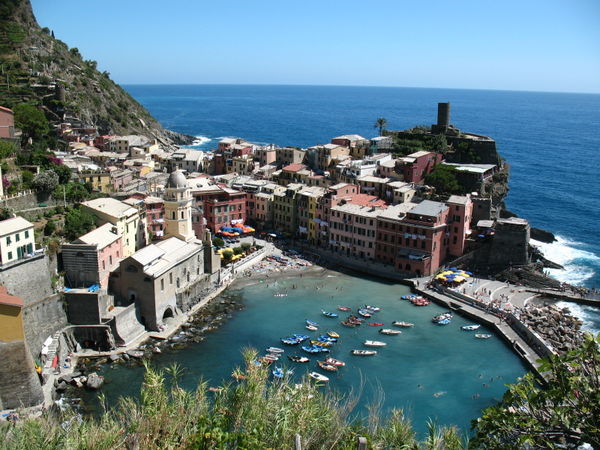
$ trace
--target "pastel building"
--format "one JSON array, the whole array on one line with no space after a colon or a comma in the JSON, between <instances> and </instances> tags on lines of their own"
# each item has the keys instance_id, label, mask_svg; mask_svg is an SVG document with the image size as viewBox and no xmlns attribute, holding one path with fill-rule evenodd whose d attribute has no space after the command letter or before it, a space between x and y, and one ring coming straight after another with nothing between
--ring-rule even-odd
<instances>
[{"instance_id":1,"label":"pastel building","mask_svg":"<svg viewBox=\"0 0 600 450\"><path fill-rule=\"evenodd\" d=\"M446 258L448 254L449 243L448 222L449 207L443 203L426 200L418 204L404 203L389 207L387 210L378 215L376 259L392 265L400 272L415 274L419 276L429 275L435 272Z\"/></svg>"},{"instance_id":2,"label":"pastel building","mask_svg":"<svg viewBox=\"0 0 600 450\"><path fill-rule=\"evenodd\" d=\"M399 159L399 164L397 167L397 171L402 175L405 182L417 183L421 183L426 175L430 173L436 165L442 161L442 155L438 153L425 151L419 151Z\"/></svg>"},{"instance_id":3,"label":"pastel building","mask_svg":"<svg viewBox=\"0 0 600 450\"><path fill-rule=\"evenodd\" d=\"M62 245L62 255L66 286L72 288L82 288L97 284L103 289L108 289L109 274L117 268L123 256L122 236L118 234L115 225L107 223L78 238L71 243Z\"/></svg>"},{"instance_id":4,"label":"pastel building","mask_svg":"<svg viewBox=\"0 0 600 450\"><path fill-rule=\"evenodd\" d=\"M141 218L138 209L118 200L111 198L99 198L81 203L83 210L91 214L95 219L97 226L109 223L115 226L118 234L122 236L123 240L123 257L129 256L139 249L145 246L147 242L147 233L145 220Z\"/></svg>"},{"instance_id":5,"label":"pastel building","mask_svg":"<svg viewBox=\"0 0 600 450\"><path fill-rule=\"evenodd\" d=\"M464 252L467 237L471 234L471 227L473 211L473 203L469 196L464 196L452 195L446 203L449 207L449 254L455 257L461 256Z\"/></svg>"},{"instance_id":6,"label":"pastel building","mask_svg":"<svg viewBox=\"0 0 600 450\"><path fill-rule=\"evenodd\" d=\"M176 237L186 242L196 239L192 225L192 204L193 200L189 186L187 181L181 170L176 170L170 174L166 187L164 198L165 220L165 235L169 237Z\"/></svg>"},{"instance_id":7,"label":"pastel building","mask_svg":"<svg viewBox=\"0 0 600 450\"><path fill-rule=\"evenodd\" d=\"M15 217L0 221L0 264L2 265L15 262L24 259L29 255L33 254L35 250L35 241L33 224L21 217Z\"/></svg>"},{"instance_id":8,"label":"pastel building","mask_svg":"<svg viewBox=\"0 0 600 450\"><path fill-rule=\"evenodd\" d=\"M329 220L330 226L329 244L332 249L343 252L346 256L352 256L372 260L375 258L377 219L378 214L384 209L380 207L364 206L350 203L343 203L332 207Z\"/></svg>"},{"instance_id":9,"label":"pastel building","mask_svg":"<svg viewBox=\"0 0 600 450\"><path fill-rule=\"evenodd\" d=\"M0 106L0 138L12 139L15 137L14 118L14 113L11 109L4 107Z\"/></svg>"},{"instance_id":10,"label":"pastel building","mask_svg":"<svg viewBox=\"0 0 600 450\"><path fill-rule=\"evenodd\" d=\"M9 294L5 286L0 286L0 353L2 357L2 363L0 367L0 410L27 407L40 404L44 399L40 381L36 372L29 348L26 342L23 321L23 309L24 303L23 299Z\"/></svg>"},{"instance_id":11,"label":"pastel building","mask_svg":"<svg viewBox=\"0 0 600 450\"><path fill-rule=\"evenodd\" d=\"M314 242L316 238L316 224L315 220L318 201L326 192L325 188L307 186L297 192L297 218L298 226L296 230L299 236L312 242Z\"/></svg>"}]
</instances>

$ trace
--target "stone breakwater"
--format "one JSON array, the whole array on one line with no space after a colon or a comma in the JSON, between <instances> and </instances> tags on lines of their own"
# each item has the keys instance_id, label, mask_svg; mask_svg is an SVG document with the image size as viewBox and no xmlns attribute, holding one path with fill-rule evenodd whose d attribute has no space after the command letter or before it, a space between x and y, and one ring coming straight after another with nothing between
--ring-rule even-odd
<instances>
[{"instance_id":1,"label":"stone breakwater","mask_svg":"<svg viewBox=\"0 0 600 450\"><path fill-rule=\"evenodd\" d=\"M571 314L568 308L561 308L554 305L544 305L542 306L530 306L521 310L519 319L529 328L537 333L546 343L550 345L559 353L564 353L577 347L583 343L582 322Z\"/></svg>"}]
</instances>

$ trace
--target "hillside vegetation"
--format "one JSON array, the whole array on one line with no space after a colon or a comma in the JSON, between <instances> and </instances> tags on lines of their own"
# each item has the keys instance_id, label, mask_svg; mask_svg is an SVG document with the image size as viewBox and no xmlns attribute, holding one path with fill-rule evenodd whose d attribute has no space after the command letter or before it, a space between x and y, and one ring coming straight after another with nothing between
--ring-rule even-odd
<instances>
[{"instance_id":1,"label":"hillside vegetation","mask_svg":"<svg viewBox=\"0 0 600 450\"><path fill-rule=\"evenodd\" d=\"M97 61L85 60L77 48L71 48L65 43L55 38L51 29L40 27L35 20L29 0L3 0L0 5L0 105L12 108L21 103L28 103L41 108L51 122L58 122L65 116L78 118L84 122L97 127L101 134L142 134L159 139L164 143L189 141L184 137L167 131L136 101L124 90L110 78L110 73L97 71ZM64 100L61 91L64 87Z\"/></svg>"}]
</instances>

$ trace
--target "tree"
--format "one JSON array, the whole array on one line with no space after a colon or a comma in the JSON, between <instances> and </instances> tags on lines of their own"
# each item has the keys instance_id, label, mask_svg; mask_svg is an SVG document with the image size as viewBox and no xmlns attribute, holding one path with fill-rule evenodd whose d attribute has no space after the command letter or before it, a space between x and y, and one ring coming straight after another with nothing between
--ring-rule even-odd
<instances>
[{"instance_id":1,"label":"tree","mask_svg":"<svg viewBox=\"0 0 600 450\"><path fill-rule=\"evenodd\" d=\"M45 236L49 236L53 234L56 230L56 225L54 221L52 220L50 220L45 224L44 229L44 234Z\"/></svg>"},{"instance_id":2,"label":"tree","mask_svg":"<svg viewBox=\"0 0 600 450\"><path fill-rule=\"evenodd\" d=\"M223 239L219 237L215 237L213 240L213 244L217 247L221 248L225 246L225 243Z\"/></svg>"},{"instance_id":3,"label":"tree","mask_svg":"<svg viewBox=\"0 0 600 450\"><path fill-rule=\"evenodd\" d=\"M434 187L439 194L460 194L463 190L455 174L456 171L453 167L440 164L433 169L431 173L427 174L424 179L425 184Z\"/></svg>"},{"instance_id":4,"label":"tree","mask_svg":"<svg viewBox=\"0 0 600 450\"><path fill-rule=\"evenodd\" d=\"M45 136L49 131L48 121L42 111L31 105L23 103L16 105L13 109L15 126L21 129L23 133L23 139L26 140L28 138L39 139Z\"/></svg>"},{"instance_id":5,"label":"tree","mask_svg":"<svg viewBox=\"0 0 600 450\"><path fill-rule=\"evenodd\" d=\"M426 140L430 150L436 152L444 154L447 153L448 147L446 136L442 134L438 134L430 137Z\"/></svg>"},{"instance_id":6,"label":"tree","mask_svg":"<svg viewBox=\"0 0 600 450\"><path fill-rule=\"evenodd\" d=\"M90 197L90 192L87 187L86 184L78 182L73 182L63 185L59 185L53 190L52 197L56 200L65 200L70 203L78 203L84 201Z\"/></svg>"},{"instance_id":7,"label":"tree","mask_svg":"<svg viewBox=\"0 0 600 450\"><path fill-rule=\"evenodd\" d=\"M501 403L484 410L482 417L473 421L472 425L476 433L472 442L474 448L555 448L559 445L563 448L572 448L586 442L596 448L600 448L600 335L595 337L587 333L583 345L577 349L560 356L553 356L543 361L540 371L547 374L548 384L541 388L532 374L528 374L515 384L510 386Z\"/></svg>"},{"instance_id":8,"label":"tree","mask_svg":"<svg viewBox=\"0 0 600 450\"><path fill-rule=\"evenodd\" d=\"M39 192L44 192L48 193L54 191L59 182L59 178L57 174L52 170L47 170L42 172L35 176L32 183L34 188Z\"/></svg>"},{"instance_id":9,"label":"tree","mask_svg":"<svg viewBox=\"0 0 600 450\"><path fill-rule=\"evenodd\" d=\"M51 169L58 175L59 179L59 184L66 184L70 181L72 173L70 168L62 164L51 164Z\"/></svg>"},{"instance_id":10,"label":"tree","mask_svg":"<svg viewBox=\"0 0 600 450\"><path fill-rule=\"evenodd\" d=\"M375 123L374 128L378 128L380 137L383 133L383 130L386 128L387 124L387 120L384 118L378 118Z\"/></svg>"},{"instance_id":11,"label":"tree","mask_svg":"<svg viewBox=\"0 0 600 450\"><path fill-rule=\"evenodd\" d=\"M65 222L63 230L64 235L66 236L68 240L73 240L80 236L85 234L90 231L95 227L94 218L88 213L78 208L74 208L67 211L65 218Z\"/></svg>"},{"instance_id":12,"label":"tree","mask_svg":"<svg viewBox=\"0 0 600 450\"><path fill-rule=\"evenodd\" d=\"M11 142L4 141L0 141L0 159L4 159L9 157L13 155L14 154L16 150L15 145Z\"/></svg>"}]
</instances>

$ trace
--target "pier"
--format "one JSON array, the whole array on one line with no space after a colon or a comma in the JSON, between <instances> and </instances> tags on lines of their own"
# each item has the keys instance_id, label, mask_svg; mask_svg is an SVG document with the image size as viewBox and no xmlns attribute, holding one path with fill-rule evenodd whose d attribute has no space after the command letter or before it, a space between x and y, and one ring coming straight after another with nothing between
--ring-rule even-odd
<instances>
[{"instance_id":1,"label":"pier","mask_svg":"<svg viewBox=\"0 0 600 450\"><path fill-rule=\"evenodd\" d=\"M534 332L528 328L514 315L510 312L503 313L502 317L493 312L491 308L486 308L482 302L466 294L440 286L432 286L430 277L409 279L415 292L454 312L470 318L489 327L505 340L508 345L513 349L526 364L542 381L546 382L546 375L540 371L540 359L555 354L554 350L550 347ZM522 306L533 296L525 289L503 283L486 280L476 280L480 290L485 290L489 299L493 299L495 295L499 296L505 290L511 293L513 297L508 297L508 304L514 298L513 306Z\"/></svg>"}]
</instances>

